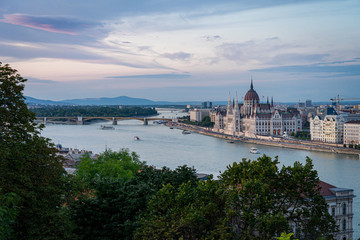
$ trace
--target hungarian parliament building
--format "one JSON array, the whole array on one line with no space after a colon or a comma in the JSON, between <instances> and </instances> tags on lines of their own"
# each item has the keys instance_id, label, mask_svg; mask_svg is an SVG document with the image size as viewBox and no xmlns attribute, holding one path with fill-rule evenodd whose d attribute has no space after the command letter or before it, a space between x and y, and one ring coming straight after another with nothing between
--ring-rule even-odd
<instances>
[{"instance_id":1,"label":"hungarian parliament building","mask_svg":"<svg viewBox=\"0 0 360 240\"><path fill-rule=\"evenodd\" d=\"M250 89L245 95L243 104L239 104L238 101L237 96L231 101L230 95L229 98L228 103L226 108L219 108L211 113L211 118L214 123L213 131L235 136L256 137L257 135L264 136L285 136L302 130L302 121L300 113L296 109L280 110L274 108L273 99L271 99L271 104L268 99L266 103L261 103L258 94L254 89L252 79L251 82Z\"/></svg>"}]
</instances>

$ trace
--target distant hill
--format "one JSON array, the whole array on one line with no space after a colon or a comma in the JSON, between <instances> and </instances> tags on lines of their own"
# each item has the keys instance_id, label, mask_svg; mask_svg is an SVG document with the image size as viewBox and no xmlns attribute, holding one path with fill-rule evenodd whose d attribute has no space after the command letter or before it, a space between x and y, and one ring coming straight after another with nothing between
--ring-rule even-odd
<instances>
[{"instance_id":1,"label":"distant hill","mask_svg":"<svg viewBox=\"0 0 360 240\"><path fill-rule=\"evenodd\" d=\"M133 105L148 106L171 105L185 105L189 104L194 105L199 105L202 103L199 101L180 102L158 101L154 101L146 99L140 98L135 98L124 96L118 96L120 97L108 98L92 98L76 99L72 99L60 101L42 100L30 97L26 97L26 101L25 102L29 105Z\"/></svg>"},{"instance_id":2,"label":"distant hill","mask_svg":"<svg viewBox=\"0 0 360 240\"><path fill-rule=\"evenodd\" d=\"M34 98L27 96L25 96L25 103L29 105L69 105L69 103L67 103L59 101L43 100Z\"/></svg>"}]
</instances>

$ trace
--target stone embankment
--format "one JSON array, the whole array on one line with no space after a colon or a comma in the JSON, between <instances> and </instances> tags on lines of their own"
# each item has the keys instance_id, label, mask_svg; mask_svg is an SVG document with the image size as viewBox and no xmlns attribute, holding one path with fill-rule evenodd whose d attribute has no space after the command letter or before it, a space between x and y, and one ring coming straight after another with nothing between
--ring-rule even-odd
<instances>
[{"instance_id":1,"label":"stone embankment","mask_svg":"<svg viewBox=\"0 0 360 240\"><path fill-rule=\"evenodd\" d=\"M360 156L360 150L355 149L345 148L342 145L308 141L287 139L281 138L277 138L276 140L264 139L249 138L241 137L236 137L216 132L211 131L211 129L180 123L169 122L165 125L185 130L191 131L205 135L220 138L227 139L240 142L259 144L271 146L289 148L296 149L313 151L326 152L346 154L354 154Z\"/></svg>"}]
</instances>

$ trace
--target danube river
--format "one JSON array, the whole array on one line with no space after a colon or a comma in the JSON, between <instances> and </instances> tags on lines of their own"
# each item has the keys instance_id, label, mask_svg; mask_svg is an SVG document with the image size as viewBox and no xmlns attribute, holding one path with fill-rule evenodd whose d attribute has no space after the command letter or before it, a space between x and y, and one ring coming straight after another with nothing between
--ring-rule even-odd
<instances>
[{"instance_id":1,"label":"danube river","mask_svg":"<svg viewBox=\"0 0 360 240\"><path fill-rule=\"evenodd\" d=\"M360 163L359 156L355 155L338 154L299 150L243 143L230 144L225 140L193 133L184 135L180 129L171 129L161 124L155 124L151 122L146 126L139 120L127 120L119 121L113 130L101 130L100 125L111 124L106 122L87 125L58 125L48 124L42 132L42 136L50 138L55 144L59 143L66 147L90 150L96 153L101 153L107 148L115 151L125 148L135 152L140 156L140 160L144 161L159 168L166 166L172 169L185 164L193 167L200 173L212 174L216 177L225 170L227 166L244 158L255 159L260 155L249 154L249 148L256 147L263 154L273 157L278 156L281 165L292 165L296 160L304 163L307 155L313 160L314 167L318 172L320 179L338 187L355 189L355 195L360 196L360 185L357 181L360 171ZM356 197L353 204L354 212L353 226L355 239L360 238L360 199ZM163 110L159 112L161 117L176 117L184 115L184 113ZM141 140L135 141L133 136L138 136Z\"/></svg>"}]
</instances>

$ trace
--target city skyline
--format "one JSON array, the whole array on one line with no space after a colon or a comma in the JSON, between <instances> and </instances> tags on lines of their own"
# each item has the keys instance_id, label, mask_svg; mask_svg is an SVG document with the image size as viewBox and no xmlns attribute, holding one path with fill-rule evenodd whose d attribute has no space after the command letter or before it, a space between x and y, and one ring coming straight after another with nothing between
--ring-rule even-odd
<instances>
[{"instance_id":1,"label":"city skyline","mask_svg":"<svg viewBox=\"0 0 360 240\"><path fill-rule=\"evenodd\" d=\"M360 2L352 0L340 1L321 0L315 1L258 1L254 2L229 0L223 1L162 1L154 0L133 2L108 0L99 5L97 1L55 1L50 7L46 1L3 0L0 4L0 29L4 34L0 38L0 62L11 64L27 81L24 94L39 99L60 100L82 98L127 96L162 101L204 101L210 99L214 101L226 101L229 91L233 96L237 91L240 100L250 87L250 79L254 78L254 88L263 96L274 96L276 101L327 101L337 95L349 98L358 97L360 69L359 22Z\"/></svg>"}]
</instances>

